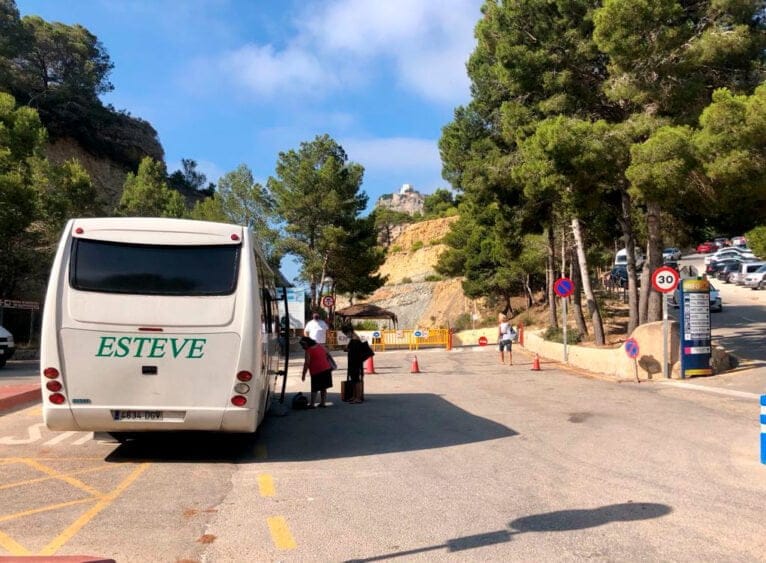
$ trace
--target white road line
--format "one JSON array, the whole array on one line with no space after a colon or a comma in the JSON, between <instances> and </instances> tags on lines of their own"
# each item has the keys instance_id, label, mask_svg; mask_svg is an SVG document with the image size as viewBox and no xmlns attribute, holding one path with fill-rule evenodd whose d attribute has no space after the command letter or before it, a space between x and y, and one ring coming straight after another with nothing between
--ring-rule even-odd
<instances>
[{"instance_id":1,"label":"white road line","mask_svg":"<svg viewBox=\"0 0 766 563\"><path fill-rule=\"evenodd\" d=\"M731 396L749 399L760 400L760 394L748 392L701 386L692 384L673 381L661 381L662 384L711 393Z\"/></svg>"},{"instance_id":2,"label":"white road line","mask_svg":"<svg viewBox=\"0 0 766 563\"><path fill-rule=\"evenodd\" d=\"M51 446L59 443L78 433L74 431L68 431L62 433L48 441L43 444L45 446Z\"/></svg>"},{"instance_id":3,"label":"white road line","mask_svg":"<svg viewBox=\"0 0 766 563\"><path fill-rule=\"evenodd\" d=\"M72 445L81 445L90 440L94 438L94 434L92 432L88 432L81 438L73 442Z\"/></svg>"}]
</instances>

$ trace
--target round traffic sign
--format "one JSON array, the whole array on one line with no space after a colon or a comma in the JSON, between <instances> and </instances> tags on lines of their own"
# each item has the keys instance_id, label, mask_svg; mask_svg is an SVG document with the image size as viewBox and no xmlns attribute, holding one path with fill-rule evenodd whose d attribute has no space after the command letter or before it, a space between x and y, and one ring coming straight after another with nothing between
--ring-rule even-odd
<instances>
[{"instance_id":1,"label":"round traffic sign","mask_svg":"<svg viewBox=\"0 0 766 563\"><path fill-rule=\"evenodd\" d=\"M332 296L328 295L322 298L322 303L325 307L330 308L334 305L334 299Z\"/></svg>"},{"instance_id":2,"label":"round traffic sign","mask_svg":"<svg viewBox=\"0 0 766 563\"><path fill-rule=\"evenodd\" d=\"M380 338L381 334L379 331L374 331L372 334L373 338Z\"/></svg>"},{"instance_id":3,"label":"round traffic sign","mask_svg":"<svg viewBox=\"0 0 766 563\"><path fill-rule=\"evenodd\" d=\"M625 341L624 346L626 353L630 359L635 359L639 354L639 346L637 341L633 338L629 338L629 339Z\"/></svg>"},{"instance_id":4,"label":"round traffic sign","mask_svg":"<svg viewBox=\"0 0 766 563\"><path fill-rule=\"evenodd\" d=\"M419 330L415 330L413 333L414 336L417 337L421 337L423 335L421 331Z\"/></svg>"},{"instance_id":5,"label":"round traffic sign","mask_svg":"<svg viewBox=\"0 0 766 563\"><path fill-rule=\"evenodd\" d=\"M562 277L557 280L554 284L554 291L559 297L565 298L571 295L574 291L574 284L571 279L566 277Z\"/></svg>"},{"instance_id":6,"label":"round traffic sign","mask_svg":"<svg viewBox=\"0 0 766 563\"><path fill-rule=\"evenodd\" d=\"M655 290L661 293L670 293L674 291L679 283L680 277L679 273L674 269L668 266L663 266L656 269L652 276L652 284Z\"/></svg>"},{"instance_id":7,"label":"round traffic sign","mask_svg":"<svg viewBox=\"0 0 766 563\"><path fill-rule=\"evenodd\" d=\"M478 340L479 347L480 346L485 346L488 344L488 340L485 336L481 336Z\"/></svg>"}]
</instances>

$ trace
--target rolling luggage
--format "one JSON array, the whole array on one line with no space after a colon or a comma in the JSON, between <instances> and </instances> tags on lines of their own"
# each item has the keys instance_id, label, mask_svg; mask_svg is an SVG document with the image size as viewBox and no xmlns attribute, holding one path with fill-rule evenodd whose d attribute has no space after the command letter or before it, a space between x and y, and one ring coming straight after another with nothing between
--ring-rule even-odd
<instances>
[{"instance_id":1,"label":"rolling luggage","mask_svg":"<svg viewBox=\"0 0 766 563\"><path fill-rule=\"evenodd\" d=\"M353 397L354 387L354 383L350 380L341 381L341 401L350 401ZM363 401L364 399L364 381L360 380L358 384L361 386L361 392L360 396Z\"/></svg>"}]
</instances>

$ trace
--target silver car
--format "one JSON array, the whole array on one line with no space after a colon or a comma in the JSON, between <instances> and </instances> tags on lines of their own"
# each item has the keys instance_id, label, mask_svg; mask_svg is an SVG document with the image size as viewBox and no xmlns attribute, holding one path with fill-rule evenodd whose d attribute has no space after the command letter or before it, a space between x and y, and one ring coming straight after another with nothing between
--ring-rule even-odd
<instances>
[{"instance_id":1,"label":"silver car","mask_svg":"<svg viewBox=\"0 0 766 563\"><path fill-rule=\"evenodd\" d=\"M743 285L751 288L755 290L758 289L766 288L766 263L760 267L756 271L746 274L744 278Z\"/></svg>"},{"instance_id":2,"label":"silver car","mask_svg":"<svg viewBox=\"0 0 766 563\"><path fill-rule=\"evenodd\" d=\"M733 283L737 285L744 285L746 276L750 274L755 273L761 266L766 265L766 262L760 261L756 262L746 262L742 263L739 271L732 274L730 278L730 283Z\"/></svg>"}]
</instances>

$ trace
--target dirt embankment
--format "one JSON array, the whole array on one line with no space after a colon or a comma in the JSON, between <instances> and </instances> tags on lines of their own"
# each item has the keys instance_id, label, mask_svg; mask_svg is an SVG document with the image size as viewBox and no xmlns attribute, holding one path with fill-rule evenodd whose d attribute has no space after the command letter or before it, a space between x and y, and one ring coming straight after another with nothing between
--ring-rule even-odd
<instances>
[{"instance_id":1,"label":"dirt embankment","mask_svg":"<svg viewBox=\"0 0 766 563\"><path fill-rule=\"evenodd\" d=\"M420 222L408 226L392 241L386 261L380 268L379 273L388 277L387 284L375 292L367 301L394 312L398 316L400 328L421 328L454 326L456 320L460 315L477 313L477 303L463 295L460 279L445 279L438 281L425 281L438 277L434 268L440 255L447 249L441 242L457 216Z\"/></svg>"}]
</instances>

